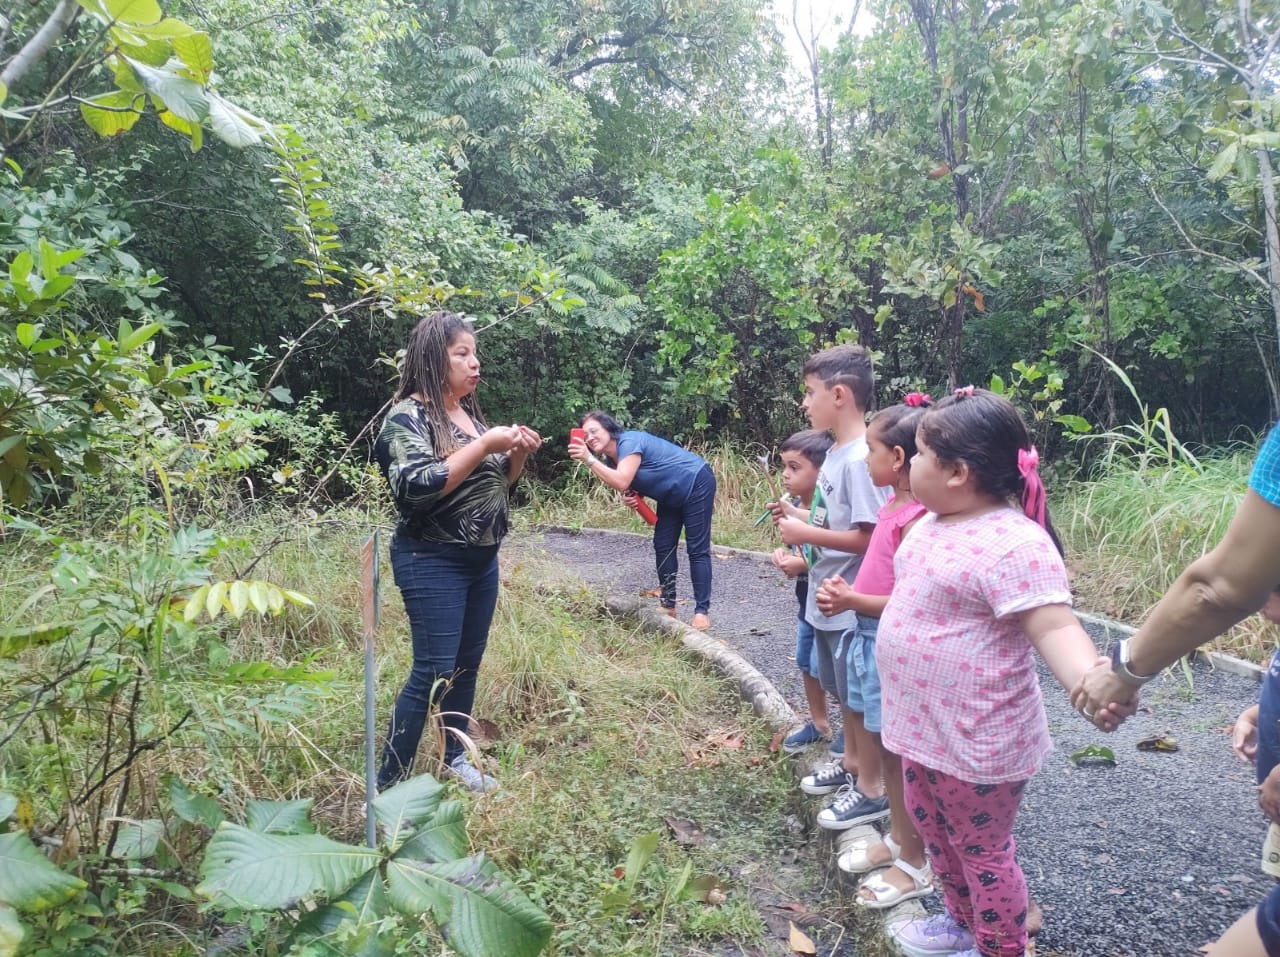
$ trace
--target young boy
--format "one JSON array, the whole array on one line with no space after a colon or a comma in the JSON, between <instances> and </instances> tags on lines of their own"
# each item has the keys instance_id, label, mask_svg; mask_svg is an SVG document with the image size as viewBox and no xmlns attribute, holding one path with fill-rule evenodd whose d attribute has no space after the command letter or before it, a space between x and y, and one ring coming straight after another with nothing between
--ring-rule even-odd
<instances>
[{"instance_id":1,"label":"young boy","mask_svg":"<svg viewBox=\"0 0 1280 957\"><path fill-rule=\"evenodd\" d=\"M814 655L814 630L805 618L809 585L808 572L812 549L794 550L783 547L775 550L772 557L773 564L788 577L795 580L799 606L796 639L796 662L800 669L810 720L783 740L783 750L790 755L798 754L810 745L830 738L830 726L827 714L826 695L819 680ZM826 431L806 430L792 434L781 446L780 454L783 465L782 482L787 494L797 499L797 506L806 511L811 508L820 469L832 444L832 439Z\"/></svg>"},{"instance_id":2,"label":"young boy","mask_svg":"<svg viewBox=\"0 0 1280 957\"><path fill-rule=\"evenodd\" d=\"M857 571L879 511L891 490L875 488L866 467L866 414L873 398L874 380L871 357L863 346L843 345L830 348L810 357L803 370L805 389L804 408L814 429L832 431L835 441L821 467L812 508L807 515L793 506L777 502L774 507L776 526L785 545L812 546L815 557L809 573L814 584L837 575L849 580ZM879 682L872 658L870 672L862 674L857 688L850 687L844 653L858 620L851 610L828 617L815 604L816 587L808 590L805 619L814 627L817 668L821 685L840 700L845 731L844 756L803 778L800 786L807 794L822 795L846 789L838 799L842 828L878 820L888 815L879 752L866 732L862 713L879 705Z\"/></svg>"}]
</instances>

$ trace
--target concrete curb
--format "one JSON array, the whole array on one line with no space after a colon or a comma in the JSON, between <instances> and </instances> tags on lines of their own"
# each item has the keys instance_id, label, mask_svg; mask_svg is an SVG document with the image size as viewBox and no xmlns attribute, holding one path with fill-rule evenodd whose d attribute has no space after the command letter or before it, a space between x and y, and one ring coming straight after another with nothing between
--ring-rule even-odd
<instances>
[{"instance_id":1,"label":"concrete curb","mask_svg":"<svg viewBox=\"0 0 1280 957\"><path fill-rule=\"evenodd\" d=\"M645 630L665 634L678 639L688 649L709 663L720 673L735 683L741 696L750 703L754 712L765 720L773 732L790 729L799 723L797 715L772 683L751 664L726 643L662 613L657 608L634 597L613 592L604 596L603 605L611 614L637 619ZM534 525L533 531L583 536L648 538L638 533L596 529L579 529L548 525ZM713 554L759 557L762 553L713 546Z\"/></svg>"}]
</instances>

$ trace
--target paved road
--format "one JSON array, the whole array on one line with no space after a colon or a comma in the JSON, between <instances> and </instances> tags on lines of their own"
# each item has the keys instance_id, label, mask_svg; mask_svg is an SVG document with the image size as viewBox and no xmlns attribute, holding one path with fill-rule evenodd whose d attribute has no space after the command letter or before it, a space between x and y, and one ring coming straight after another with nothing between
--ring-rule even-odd
<instances>
[{"instance_id":1,"label":"paved road","mask_svg":"<svg viewBox=\"0 0 1280 957\"><path fill-rule=\"evenodd\" d=\"M1185 957L1219 934L1238 916L1264 896L1271 884L1257 866L1265 824L1254 798L1252 771L1230 753L1228 729L1241 709L1257 700L1257 681L1196 664L1191 680L1170 674L1148 686L1145 710L1112 736L1094 730L1071 710L1065 694L1048 674L1042 674L1049 720L1057 748L1029 788L1017 830L1019 857L1033 895L1046 909L1038 952L1088 957ZM804 705L794 659L794 591L765 560L741 554L716 557L712 634L727 641L758 668L799 711ZM512 547L542 549L588 582L629 596L656 584L649 538L597 533L576 535L547 532L515 537ZM1113 748L1118 766L1075 768L1068 756L1089 743ZM1176 753L1147 753L1136 750L1138 739L1164 730L1177 737L1181 749ZM687 621L692 608L681 603L680 616ZM682 589L689 588L682 554Z\"/></svg>"}]
</instances>

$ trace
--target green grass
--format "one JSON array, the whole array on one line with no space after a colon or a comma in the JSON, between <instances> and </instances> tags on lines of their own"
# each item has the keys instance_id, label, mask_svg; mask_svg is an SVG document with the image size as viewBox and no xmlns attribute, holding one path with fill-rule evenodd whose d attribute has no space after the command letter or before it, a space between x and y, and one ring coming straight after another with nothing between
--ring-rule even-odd
<instances>
[{"instance_id":1,"label":"green grass","mask_svg":"<svg viewBox=\"0 0 1280 957\"><path fill-rule=\"evenodd\" d=\"M1201 458L1199 471L1179 466L1138 466L1128 461L1117 461L1091 481L1073 484L1051 502L1053 515L1065 547L1080 608L1137 624L1186 566L1219 542L1244 493L1256 448L1246 447L1229 453ZM1216 641L1215 648L1262 662L1275 646L1276 630L1254 615Z\"/></svg>"}]
</instances>

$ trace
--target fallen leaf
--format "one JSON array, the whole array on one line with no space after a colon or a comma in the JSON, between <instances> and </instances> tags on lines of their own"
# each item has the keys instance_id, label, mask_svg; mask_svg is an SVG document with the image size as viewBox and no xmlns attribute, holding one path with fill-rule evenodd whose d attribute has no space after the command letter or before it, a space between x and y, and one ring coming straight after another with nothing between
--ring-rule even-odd
<instances>
[{"instance_id":1,"label":"fallen leaf","mask_svg":"<svg viewBox=\"0 0 1280 957\"><path fill-rule=\"evenodd\" d=\"M671 817L665 818L666 823L671 830L678 844L686 846L701 846L707 843L707 836L692 821Z\"/></svg>"},{"instance_id":2,"label":"fallen leaf","mask_svg":"<svg viewBox=\"0 0 1280 957\"><path fill-rule=\"evenodd\" d=\"M1084 766L1115 767L1117 762L1113 751L1109 748L1099 745L1089 745L1072 753L1070 757L1073 763L1078 767Z\"/></svg>"},{"instance_id":3,"label":"fallen leaf","mask_svg":"<svg viewBox=\"0 0 1280 957\"><path fill-rule=\"evenodd\" d=\"M1107 893L1111 895L1122 895L1127 893L1127 888L1123 887L1112 887L1108 889Z\"/></svg>"},{"instance_id":4,"label":"fallen leaf","mask_svg":"<svg viewBox=\"0 0 1280 957\"><path fill-rule=\"evenodd\" d=\"M769 750L771 753L775 753L780 749L782 742L788 732L784 729L775 733L770 743Z\"/></svg>"},{"instance_id":5,"label":"fallen leaf","mask_svg":"<svg viewBox=\"0 0 1280 957\"><path fill-rule=\"evenodd\" d=\"M728 898L728 886L715 874L701 874L689 880L684 889L683 894L685 898L699 901L717 906L726 902Z\"/></svg>"},{"instance_id":6,"label":"fallen leaf","mask_svg":"<svg viewBox=\"0 0 1280 957\"><path fill-rule=\"evenodd\" d=\"M661 597L661 590L657 587L652 589L642 590L640 594L644 597Z\"/></svg>"},{"instance_id":7,"label":"fallen leaf","mask_svg":"<svg viewBox=\"0 0 1280 957\"><path fill-rule=\"evenodd\" d=\"M1177 739L1165 732L1140 739L1136 744L1136 748L1141 751L1151 751L1174 752L1181 750Z\"/></svg>"},{"instance_id":8,"label":"fallen leaf","mask_svg":"<svg viewBox=\"0 0 1280 957\"><path fill-rule=\"evenodd\" d=\"M774 905L776 909L789 911L799 916L803 916L809 913L803 904L796 902L788 902Z\"/></svg>"},{"instance_id":9,"label":"fallen leaf","mask_svg":"<svg viewBox=\"0 0 1280 957\"><path fill-rule=\"evenodd\" d=\"M475 741L477 745L482 747L486 745L499 742L502 736L500 728L494 721L481 717L473 717L469 719L467 732Z\"/></svg>"},{"instance_id":10,"label":"fallen leaf","mask_svg":"<svg viewBox=\"0 0 1280 957\"><path fill-rule=\"evenodd\" d=\"M727 894L723 891L717 888L713 888L707 893L706 902L710 905L719 906L727 902L728 898Z\"/></svg>"},{"instance_id":11,"label":"fallen leaf","mask_svg":"<svg viewBox=\"0 0 1280 957\"><path fill-rule=\"evenodd\" d=\"M797 927L793 922L789 922L789 944L793 953L812 955L817 955L816 947L811 938Z\"/></svg>"},{"instance_id":12,"label":"fallen leaf","mask_svg":"<svg viewBox=\"0 0 1280 957\"><path fill-rule=\"evenodd\" d=\"M626 868L620 865L615 867L613 872L616 879L624 879L626 875Z\"/></svg>"}]
</instances>

